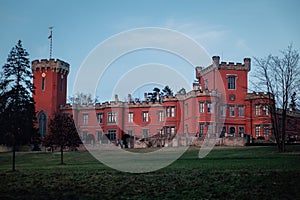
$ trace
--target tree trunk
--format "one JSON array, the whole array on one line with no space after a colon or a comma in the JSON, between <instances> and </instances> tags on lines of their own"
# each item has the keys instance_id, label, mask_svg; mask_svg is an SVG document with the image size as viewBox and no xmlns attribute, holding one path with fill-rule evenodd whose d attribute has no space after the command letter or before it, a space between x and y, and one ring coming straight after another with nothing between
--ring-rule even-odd
<instances>
[{"instance_id":1,"label":"tree trunk","mask_svg":"<svg viewBox=\"0 0 300 200\"><path fill-rule=\"evenodd\" d=\"M12 151L13 151L12 164L12 171L16 171L15 168L15 154L16 148L15 144L13 144Z\"/></svg>"},{"instance_id":2,"label":"tree trunk","mask_svg":"<svg viewBox=\"0 0 300 200\"><path fill-rule=\"evenodd\" d=\"M64 164L63 159L63 145L61 145L61 150L60 148L61 152L61 165L63 165Z\"/></svg>"}]
</instances>

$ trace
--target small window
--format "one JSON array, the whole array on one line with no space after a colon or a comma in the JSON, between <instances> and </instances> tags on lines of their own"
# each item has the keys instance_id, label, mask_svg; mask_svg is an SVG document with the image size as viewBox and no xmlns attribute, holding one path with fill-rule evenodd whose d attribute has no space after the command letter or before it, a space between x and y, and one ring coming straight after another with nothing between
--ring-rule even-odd
<instances>
[{"instance_id":1,"label":"small window","mask_svg":"<svg viewBox=\"0 0 300 200\"><path fill-rule=\"evenodd\" d=\"M97 113L97 120L99 124L103 123L103 113Z\"/></svg>"},{"instance_id":2,"label":"small window","mask_svg":"<svg viewBox=\"0 0 300 200\"><path fill-rule=\"evenodd\" d=\"M269 137L269 129L270 131L269 125L263 125L263 129L264 137Z\"/></svg>"},{"instance_id":3,"label":"small window","mask_svg":"<svg viewBox=\"0 0 300 200\"><path fill-rule=\"evenodd\" d=\"M259 137L260 135L260 129L261 129L260 125L255 125L255 133L256 137Z\"/></svg>"},{"instance_id":4,"label":"small window","mask_svg":"<svg viewBox=\"0 0 300 200\"><path fill-rule=\"evenodd\" d=\"M144 111L143 113L142 111L142 118L143 122L148 122L149 120L149 112L148 111Z\"/></svg>"},{"instance_id":5,"label":"small window","mask_svg":"<svg viewBox=\"0 0 300 200\"><path fill-rule=\"evenodd\" d=\"M208 79L205 79L204 82L205 90L208 90Z\"/></svg>"},{"instance_id":6,"label":"small window","mask_svg":"<svg viewBox=\"0 0 300 200\"><path fill-rule=\"evenodd\" d=\"M226 107L226 105L222 105L221 108L221 114L222 116L226 116L227 105Z\"/></svg>"},{"instance_id":7,"label":"small window","mask_svg":"<svg viewBox=\"0 0 300 200\"><path fill-rule=\"evenodd\" d=\"M235 106L229 106L230 117L234 117L235 115Z\"/></svg>"},{"instance_id":8,"label":"small window","mask_svg":"<svg viewBox=\"0 0 300 200\"><path fill-rule=\"evenodd\" d=\"M60 85L60 91L63 92L64 84L63 74L62 76L61 74Z\"/></svg>"},{"instance_id":9,"label":"small window","mask_svg":"<svg viewBox=\"0 0 300 200\"><path fill-rule=\"evenodd\" d=\"M262 108L263 112L263 115L267 116L268 114L269 116L269 112L267 104L266 106L265 104Z\"/></svg>"},{"instance_id":10,"label":"small window","mask_svg":"<svg viewBox=\"0 0 300 200\"><path fill-rule=\"evenodd\" d=\"M127 134L130 136L133 136L133 130L127 130Z\"/></svg>"},{"instance_id":11,"label":"small window","mask_svg":"<svg viewBox=\"0 0 300 200\"><path fill-rule=\"evenodd\" d=\"M107 123L112 124L118 123L117 122L117 112L108 112L107 115Z\"/></svg>"},{"instance_id":12,"label":"small window","mask_svg":"<svg viewBox=\"0 0 300 200\"><path fill-rule=\"evenodd\" d=\"M133 123L133 112L129 112L128 115L128 121L129 123Z\"/></svg>"},{"instance_id":13,"label":"small window","mask_svg":"<svg viewBox=\"0 0 300 200\"><path fill-rule=\"evenodd\" d=\"M199 123L199 137L203 135L204 135L204 123Z\"/></svg>"},{"instance_id":14,"label":"small window","mask_svg":"<svg viewBox=\"0 0 300 200\"><path fill-rule=\"evenodd\" d=\"M236 88L236 76L229 76L227 77L228 83L228 89L235 90Z\"/></svg>"},{"instance_id":15,"label":"small window","mask_svg":"<svg viewBox=\"0 0 300 200\"><path fill-rule=\"evenodd\" d=\"M148 138L149 136L149 129L142 129L142 138Z\"/></svg>"},{"instance_id":16,"label":"small window","mask_svg":"<svg viewBox=\"0 0 300 200\"><path fill-rule=\"evenodd\" d=\"M158 111L158 120L159 122L163 122L164 120L164 112L162 111Z\"/></svg>"},{"instance_id":17,"label":"small window","mask_svg":"<svg viewBox=\"0 0 300 200\"><path fill-rule=\"evenodd\" d=\"M239 127L239 131L238 129L239 133L238 133L240 137L243 137L245 132L245 128L243 127Z\"/></svg>"},{"instance_id":18,"label":"small window","mask_svg":"<svg viewBox=\"0 0 300 200\"><path fill-rule=\"evenodd\" d=\"M245 107L243 106L239 106L238 109L238 116L243 117L244 115L244 111Z\"/></svg>"},{"instance_id":19,"label":"small window","mask_svg":"<svg viewBox=\"0 0 300 200\"><path fill-rule=\"evenodd\" d=\"M111 141L115 141L116 140L117 130L108 130L107 135L108 139Z\"/></svg>"},{"instance_id":20,"label":"small window","mask_svg":"<svg viewBox=\"0 0 300 200\"><path fill-rule=\"evenodd\" d=\"M86 141L88 133L88 131L82 131L82 140L85 141Z\"/></svg>"},{"instance_id":21,"label":"small window","mask_svg":"<svg viewBox=\"0 0 300 200\"><path fill-rule=\"evenodd\" d=\"M255 105L255 115L258 116L260 115L260 105Z\"/></svg>"},{"instance_id":22,"label":"small window","mask_svg":"<svg viewBox=\"0 0 300 200\"><path fill-rule=\"evenodd\" d=\"M45 77L42 77L42 91L46 90L45 89Z\"/></svg>"},{"instance_id":23,"label":"small window","mask_svg":"<svg viewBox=\"0 0 300 200\"><path fill-rule=\"evenodd\" d=\"M83 116L82 120L83 118L83 123L84 125L88 124L88 115L89 114L85 113L84 112Z\"/></svg>"},{"instance_id":24,"label":"small window","mask_svg":"<svg viewBox=\"0 0 300 200\"><path fill-rule=\"evenodd\" d=\"M188 116L188 104L185 104L185 115Z\"/></svg>"},{"instance_id":25,"label":"small window","mask_svg":"<svg viewBox=\"0 0 300 200\"><path fill-rule=\"evenodd\" d=\"M175 106L169 106L167 107L166 108L166 117L175 117Z\"/></svg>"},{"instance_id":26,"label":"small window","mask_svg":"<svg viewBox=\"0 0 300 200\"><path fill-rule=\"evenodd\" d=\"M199 102L199 111L200 113L204 113L204 102Z\"/></svg>"},{"instance_id":27,"label":"small window","mask_svg":"<svg viewBox=\"0 0 300 200\"><path fill-rule=\"evenodd\" d=\"M96 131L97 141L101 141L103 136L103 131Z\"/></svg>"},{"instance_id":28,"label":"small window","mask_svg":"<svg viewBox=\"0 0 300 200\"><path fill-rule=\"evenodd\" d=\"M213 113L213 106L211 102L208 102L207 105L207 113Z\"/></svg>"}]
</instances>

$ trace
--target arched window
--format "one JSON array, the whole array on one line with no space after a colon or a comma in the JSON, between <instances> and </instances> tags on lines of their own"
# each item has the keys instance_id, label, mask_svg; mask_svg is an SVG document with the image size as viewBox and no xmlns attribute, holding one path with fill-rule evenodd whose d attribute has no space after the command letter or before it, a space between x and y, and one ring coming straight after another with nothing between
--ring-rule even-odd
<instances>
[{"instance_id":1,"label":"arched window","mask_svg":"<svg viewBox=\"0 0 300 200\"><path fill-rule=\"evenodd\" d=\"M45 137L46 136L47 124L47 115L44 111L40 111L42 112L39 112L38 117L38 125L39 133L41 137Z\"/></svg>"}]
</instances>

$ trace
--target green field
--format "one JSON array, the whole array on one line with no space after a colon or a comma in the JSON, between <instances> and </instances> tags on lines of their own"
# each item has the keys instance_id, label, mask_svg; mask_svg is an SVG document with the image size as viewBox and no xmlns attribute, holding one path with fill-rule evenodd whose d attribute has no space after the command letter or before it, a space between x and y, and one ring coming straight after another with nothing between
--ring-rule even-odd
<instances>
[{"instance_id":1,"label":"green field","mask_svg":"<svg viewBox=\"0 0 300 200\"><path fill-rule=\"evenodd\" d=\"M60 159L60 153L32 152L18 152L16 159L17 172L11 172L11 153L0 153L0 199L300 199L300 146L288 146L289 153L278 154L276 147L268 147L216 148L205 158L198 159L198 148L191 148L178 160L166 168L151 173L135 174L120 172L109 168L95 160L87 151L71 152L65 152L65 165L59 165Z\"/></svg>"}]
</instances>

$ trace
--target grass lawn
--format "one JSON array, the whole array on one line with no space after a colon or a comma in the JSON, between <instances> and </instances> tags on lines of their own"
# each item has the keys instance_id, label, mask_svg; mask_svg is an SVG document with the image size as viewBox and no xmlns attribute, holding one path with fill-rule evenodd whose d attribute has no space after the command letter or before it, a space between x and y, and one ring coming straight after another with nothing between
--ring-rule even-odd
<instances>
[{"instance_id":1,"label":"grass lawn","mask_svg":"<svg viewBox=\"0 0 300 200\"><path fill-rule=\"evenodd\" d=\"M288 146L289 153L278 154L276 147L268 147L216 148L205 158L198 159L198 148L191 148L179 159L168 167L151 173L135 174L120 172L109 168L95 160L87 151L73 152L65 152L65 165L59 165L60 159L60 153L32 152L17 152L16 163L17 172L11 172L11 153L0 153L0 199L300 199L300 146Z\"/></svg>"}]
</instances>

